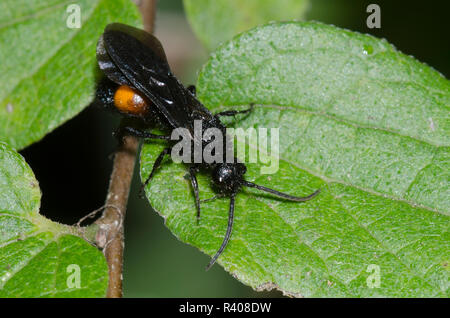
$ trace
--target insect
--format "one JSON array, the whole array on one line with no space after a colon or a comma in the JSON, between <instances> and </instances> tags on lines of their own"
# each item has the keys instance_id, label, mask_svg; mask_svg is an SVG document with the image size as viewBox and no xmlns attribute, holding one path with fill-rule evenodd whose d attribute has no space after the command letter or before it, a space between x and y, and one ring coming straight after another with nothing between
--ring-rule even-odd
<instances>
[{"instance_id":1,"label":"insect","mask_svg":"<svg viewBox=\"0 0 450 318\"><path fill-rule=\"evenodd\" d=\"M108 24L98 42L97 49L98 64L110 83L99 87L98 96L104 105L114 108L130 120L119 127L119 135L127 134L146 139L160 139L168 141L168 145L159 155L154 163L150 174L143 184L144 188L150 181L166 155L170 155L173 143L170 136L171 130L182 127L189 131L192 145L199 144L204 148L212 141L203 133L209 128L216 128L226 136L226 129L219 117L228 116L251 112L252 107L239 111L233 110L212 114L195 96L195 91L193 87L186 88L171 72L161 43L152 35L142 30L119 23ZM224 159L225 153L222 158L211 163L204 162L188 163L189 177L193 189L198 221L200 216L200 208L199 189L196 176L197 172L204 171L210 174L213 185L220 196L228 196L230 200L227 230L221 245L207 266L207 270L214 264L226 247L231 236L235 209L235 199L242 187L249 187L264 191L287 200L301 202L310 200L319 193L320 189L305 197L292 196L245 180L246 166L233 157L231 162ZM169 134L161 135L151 133L146 130L157 125ZM197 138L193 127L196 120L202 121L202 134Z\"/></svg>"}]
</instances>

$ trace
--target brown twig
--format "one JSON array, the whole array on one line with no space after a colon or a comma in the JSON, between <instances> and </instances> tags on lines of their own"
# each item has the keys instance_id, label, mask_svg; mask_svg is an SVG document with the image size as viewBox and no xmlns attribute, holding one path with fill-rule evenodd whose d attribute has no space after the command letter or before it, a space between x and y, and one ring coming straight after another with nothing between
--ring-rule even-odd
<instances>
[{"instance_id":1,"label":"brown twig","mask_svg":"<svg viewBox=\"0 0 450 318\"><path fill-rule=\"evenodd\" d=\"M105 204L106 208L101 217L96 222L99 228L96 237L97 245L102 248L108 264L109 270L109 281L107 293L107 298L115 298L122 297L122 282L124 239L123 222L125 215L131 183L139 142L135 137L128 136L124 138L115 155L108 193ZM149 32L153 32L153 24L156 7L156 0L142 0L139 4L143 17L145 29Z\"/></svg>"}]
</instances>

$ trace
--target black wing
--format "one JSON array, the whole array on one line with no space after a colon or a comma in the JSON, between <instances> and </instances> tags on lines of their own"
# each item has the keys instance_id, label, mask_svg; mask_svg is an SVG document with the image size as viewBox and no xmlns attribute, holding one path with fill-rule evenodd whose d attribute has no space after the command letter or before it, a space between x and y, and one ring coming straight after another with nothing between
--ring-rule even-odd
<instances>
[{"instance_id":1,"label":"black wing","mask_svg":"<svg viewBox=\"0 0 450 318\"><path fill-rule=\"evenodd\" d=\"M100 67L109 79L121 85L127 85L135 88L151 100L174 128L183 127L189 129L193 134L193 117L209 119L214 117L209 110L200 103L176 78L171 71L161 44L154 36L142 30L114 22L106 27L97 47L97 56Z\"/></svg>"}]
</instances>

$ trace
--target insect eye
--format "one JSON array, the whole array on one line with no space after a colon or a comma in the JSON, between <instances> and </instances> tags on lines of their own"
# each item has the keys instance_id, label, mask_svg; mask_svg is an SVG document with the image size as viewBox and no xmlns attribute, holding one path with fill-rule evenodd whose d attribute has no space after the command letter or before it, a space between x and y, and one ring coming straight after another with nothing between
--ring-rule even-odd
<instances>
[{"instance_id":1,"label":"insect eye","mask_svg":"<svg viewBox=\"0 0 450 318\"><path fill-rule=\"evenodd\" d=\"M221 184L227 182L225 181L229 180L233 173L232 169L229 167L225 165L219 165L215 170L213 174L213 178L215 183L217 184Z\"/></svg>"},{"instance_id":2,"label":"insect eye","mask_svg":"<svg viewBox=\"0 0 450 318\"><path fill-rule=\"evenodd\" d=\"M141 115L145 114L148 110L148 104L144 97L141 96L139 92L127 86L121 85L116 91L114 95L114 104L117 109L122 112L137 115Z\"/></svg>"}]
</instances>

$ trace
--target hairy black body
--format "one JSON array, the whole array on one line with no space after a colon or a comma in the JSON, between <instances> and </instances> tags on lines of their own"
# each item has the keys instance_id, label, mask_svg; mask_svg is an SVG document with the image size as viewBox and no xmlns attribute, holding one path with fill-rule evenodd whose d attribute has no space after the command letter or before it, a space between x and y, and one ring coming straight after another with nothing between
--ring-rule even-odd
<instances>
[{"instance_id":1,"label":"hairy black body","mask_svg":"<svg viewBox=\"0 0 450 318\"><path fill-rule=\"evenodd\" d=\"M163 139L168 141L168 147L163 150L157 158L149 176L144 182L143 187L148 184L166 155L170 154L173 143L170 139L170 134L172 130L180 127L185 128L190 132L191 144L201 144L202 149L212 141L203 133L209 128L219 129L226 137L226 128L220 120L220 116L233 116L237 114L249 112L252 108L241 111L232 110L213 114L195 98L195 89L184 87L172 73L170 69L162 46L158 40L149 33L126 25L115 23L107 26L98 43L97 50L97 58L99 66L110 82L105 85L100 85L97 95L99 100L105 105L114 108L114 93L118 86L130 87L138 92L152 104L143 112L134 113L120 112L130 120L119 128L119 135L128 134L147 139ZM225 159L225 150L221 161L209 163L204 162L188 164L191 183L194 190L198 221L200 214L199 190L196 175L201 170L210 173L212 181L220 195L230 196L230 204L227 230L223 241L219 249L208 264L207 269L211 267L226 247L231 236L234 215L235 197L243 186L255 188L288 200L300 202L310 200L318 194L319 190L306 197L296 197L262 186L249 182L245 180L246 166L235 158L230 162ZM202 121L202 132L200 139L194 132L194 123L197 119ZM156 126L163 128L167 135L157 135L145 130ZM224 138L223 150L228 147Z\"/></svg>"}]
</instances>

